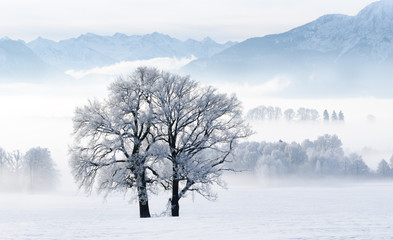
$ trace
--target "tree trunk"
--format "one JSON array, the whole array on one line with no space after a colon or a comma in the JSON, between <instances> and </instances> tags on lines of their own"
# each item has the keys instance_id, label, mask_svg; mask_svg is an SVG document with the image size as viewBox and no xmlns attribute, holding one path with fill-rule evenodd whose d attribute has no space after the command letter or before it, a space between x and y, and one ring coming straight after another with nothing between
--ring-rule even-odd
<instances>
[{"instance_id":1,"label":"tree trunk","mask_svg":"<svg viewBox=\"0 0 393 240\"><path fill-rule=\"evenodd\" d=\"M148 201L142 201L140 198L139 202L139 206L140 218L149 218L151 217L149 209Z\"/></svg>"},{"instance_id":2,"label":"tree trunk","mask_svg":"<svg viewBox=\"0 0 393 240\"><path fill-rule=\"evenodd\" d=\"M171 207L172 216L174 217L178 217L179 215L179 181L177 180L173 180L172 190Z\"/></svg>"},{"instance_id":3,"label":"tree trunk","mask_svg":"<svg viewBox=\"0 0 393 240\"><path fill-rule=\"evenodd\" d=\"M148 198L147 192L146 183L145 181L142 181L141 185L143 186L138 187L138 196L139 206L140 218L149 218L151 217L149 209Z\"/></svg>"}]
</instances>

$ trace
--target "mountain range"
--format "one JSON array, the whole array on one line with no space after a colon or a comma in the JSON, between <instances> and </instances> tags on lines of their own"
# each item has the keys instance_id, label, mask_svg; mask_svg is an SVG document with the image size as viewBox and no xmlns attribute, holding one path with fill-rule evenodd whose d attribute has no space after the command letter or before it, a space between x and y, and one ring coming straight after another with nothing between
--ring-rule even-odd
<instances>
[{"instance_id":1,"label":"mountain range","mask_svg":"<svg viewBox=\"0 0 393 240\"><path fill-rule=\"evenodd\" d=\"M194 56L198 58L204 58L209 57L235 44L234 42L228 42L224 44L219 44L209 38L198 41L190 39L185 41L178 40L167 35L155 32L151 34L129 36L121 33L117 33L112 36L101 36L90 33L85 34L78 37L55 42L50 40L39 38L31 42L26 45L38 56L46 62L51 64L64 70L71 69L84 69L99 66L103 66L122 61L145 60L160 57L187 57Z\"/></svg>"},{"instance_id":2,"label":"mountain range","mask_svg":"<svg viewBox=\"0 0 393 240\"><path fill-rule=\"evenodd\" d=\"M89 33L73 38L57 41L40 38L27 43L6 38L0 39L0 78L37 78L55 74L62 74L68 69L81 70L105 66L125 61L144 60L161 57L194 57L198 58L182 68L180 73L189 74L195 78L206 82L221 80L237 83L268 84L273 80L284 81L283 88L273 94L304 96L350 96L369 95L387 97L392 97L393 55L393 0L382 0L370 4L354 16L335 14L326 15L304 25L283 33L252 38L239 43L230 41L224 44L219 44L209 38L199 41L190 39L182 41L160 33L130 36L120 33L109 36L102 36Z\"/></svg>"},{"instance_id":3,"label":"mountain range","mask_svg":"<svg viewBox=\"0 0 393 240\"><path fill-rule=\"evenodd\" d=\"M393 87L392 77L393 73L393 0L382 0L368 5L355 16L349 16L337 14L325 15L314 21L281 34L270 35L248 39L225 50L209 58L195 60L185 67L184 71L203 78L212 77L234 81L247 81L253 83L263 83L280 76L291 80L290 88L282 94L287 95L291 93L313 95L376 95L393 96L389 87Z\"/></svg>"},{"instance_id":4,"label":"mountain range","mask_svg":"<svg viewBox=\"0 0 393 240\"><path fill-rule=\"evenodd\" d=\"M186 57L207 58L237 43L228 41L226 44L220 44L207 37L201 41L197 41L192 39L182 41L164 34L155 32L151 34L129 36L121 33L117 33L112 36L102 36L90 33L85 34L78 37L57 41L46 39L40 37L33 41L26 43L21 40L12 40L7 37L0 39L0 77L3 79L23 79L30 78L29 74L34 73L34 77L42 77L49 76L54 73L61 74L70 69L79 70L105 66L124 61L143 60L161 57Z\"/></svg>"}]
</instances>

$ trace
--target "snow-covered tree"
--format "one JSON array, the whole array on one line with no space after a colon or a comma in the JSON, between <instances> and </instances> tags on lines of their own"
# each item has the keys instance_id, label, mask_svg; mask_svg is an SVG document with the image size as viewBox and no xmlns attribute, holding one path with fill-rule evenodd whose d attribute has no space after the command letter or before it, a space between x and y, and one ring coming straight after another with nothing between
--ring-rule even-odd
<instances>
[{"instance_id":1,"label":"snow-covered tree","mask_svg":"<svg viewBox=\"0 0 393 240\"><path fill-rule=\"evenodd\" d=\"M296 115L295 111L292 109L288 109L284 111L284 114L285 120L290 121L294 120L294 119Z\"/></svg>"},{"instance_id":2,"label":"snow-covered tree","mask_svg":"<svg viewBox=\"0 0 393 240\"><path fill-rule=\"evenodd\" d=\"M263 172L269 176L289 174L295 174L299 173L304 170L305 165L307 161L307 156L301 145L294 142L290 144L280 141L276 143L261 143L260 160L259 158L258 169Z\"/></svg>"},{"instance_id":3,"label":"snow-covered tree","mask_svg":"<svg viewBox=\"0 0 393 240\"><path fill-rule=\"evenodd\" d=\"M262 106L257 107L248 111L246 118L249 120L274 120L276 121L281 119L282 117L282 112L281 108L277 107L270 106L266 106L262 105Z\"/></svg>"},{"instance_id":4,"label":"snow-covered tree","mask_svg":"<svg viewBox=\"0 0 393 240\"><path fill-rule=\"evenodd\" d=\"M377 174L381 176L386 177L391 175L391 167L390 169L388 162L387 164L386 160L382 159L379 163L377 169Z\"/></svg>"},{"instance_id":5,"label":"snow-covered tree","mask_svg":"<svg viewBox=\"0 0 393 240\"><path fill-rule=\"evenodd\" d=\"M324 175L369 176L370 170L363 160L361 156L356 154L344 155L341 140L335 135L324 135L313 141L307 139L303 141L301 145L295 142L289 144L280 140L281 141L275 143L263 142L259 143L255 142L243 142L236 148L234 157L237 169L245 169L241 167L246 165L248 170L256 170L268 176L273 176L291 174L296 174L300 176L315 175ZM251 153L249 157L246 153L249 149Z\"/></svg>"},{"instance_id":6,"label":"snow-covered tree","mask_svg":"<svg viewBox=\"0 0 393 240\"><path fill-rule=\"evenodd\" d=\"M39 147L30 149L24 156L23 165L25 179L28 183L27 184L31 191L45 191L54 189L58 180L58 175L53 161L50 153L48 149Z\"/></svg>"},{"instance_id":7,"label":"snow-covered tree","mask_svg":"<svg viewBox=\"0 0 393 240\"><path fill-rule=\"evenodd\" d=\"M236 97L218 93L211 87L202 88L188 78L144 67L138 69L126 79L120 78L110 86L110 96L104 101L91 101L85 106L76 110L74 120L74 129L75 143L71 150L72 154L71 164L75 178L89 193L95 185L101 191L124 190L131 189L135 190L139 205L140 217L150 217L148 201L148 190L160 184L167 189L172 189L172 216L179 216L179 200L189 191L195 191L211 198L208 186L218 181L222 171L227 170L224 166L238 139L248 136L251 132L243 122L240 105Z\"/></svg>"},{"instance_id":8,"label":"snow-covered tree","mask_svg":"<svg viewBox=\"0 0 393 240\"><path fill-rule=\"evenodd\" d=\"M320 116L317 110L314 109L310 109L310 114L309 112L310 116L310 120L312 121L316 121L319 120Z\"/></svg>"},{"instance_id":9,"label":"snow-covered tree","mask_svg":"<svg viewBox=\"0 0 393 240\"><path fill-rule=\"evenodd\" d=\"M156 126L158 134L168 147L167 159L171 164L172 171L170 176L168 187L172 189L171 206L172 216L179 216L179 201L189 191L195 191L208 198L214 197L209 190L209 185L213 183L219 183L219 177L225 169L225 164L238 139L246 137L251 133L247 126L243 123L240 103L235 96L228 97L224 94L219 94L213 87L200 87L196 82L184 77L164 72L160 82L159 91L154 92L154 117L158 122Z\"/></svg>"},{"instance_id":10,"label":"snow-covered tree","mask_svg":"<svg viewBox=\"0 0 393 240\"><path fill-rule=\"evenodd\" d=\"M286 162L286 157L284 151L285 147L287 144L283 142L279 142L277 143L263 143L263 147L262 154L259 160L259 162L257 166L258 170L263 172L266 175L270 177L273 176L287 174L288 172L288 168Z\"/></svg>"},{"instance_id":11,"label":"snow-covered tree","mask_svg":"<svg viewBox=\"0 0 393 240\"><path fill-rule=\"evenodd\" d=\"M23 155L21 151L17 150L14 151L8 154L6 163L7 167L8 170L19 177L20 174L23 166Z\"/></svg>"},{"instance_id":12,"label":"snow-covered tree","mask_svg":"<svg viewBox=\"0 0 393 240\"><path fill-rule=\"evenodd\" d=\"M241 171L246 170L251 171L255 170L255 168L260 157L261 156L260 149L261 144L257 142L243 142L238 144L234 150L233 156L231 156L231 161L227 163L228 167Z\"/></svg>"},{"instance_id":13,"label":"snow-covered tree","mask_svg":"<svg viewBox=\"0 0 393 240\"><path fill-rule=\"evenodd\" d=\"M300 121L315 121L319 119L319 114L317 110L313 109L309 109L302 107L297 110L297 116Z\"/></svg>"},{"instance_id":14,"label":"snow-covered tree","mask_svg":"<svg viewBox=\"0 0 393 240\"><path fill-rule=\"evenodd\" d=\"M150 217L148 201L148 185L154 182L155 171L153 167L158 155L152 150L157 138L153 133L153 117L152 94L156 89L156 83L160 76L160 72L156 69L141 67L126 78L121 77L110 86L110 96L104 101L91 101L83 107L77 108L73 119L75 143L71 150L72 154L71 163L74 177L85 190L90 192L95 184L99 191L125 190L130 189L136 190L139 207L140 217Z\"/></svg>"},{"instance_id":15,"label":"snow-covered tree","mask_svg":"<svg viewBox=\"0 0 393 240\"><path fill-rule=\"evenodd\" d=\"M295 173L303 168L308 159L307 155L305 151L301 146L300 144L293 142L293 143L286 145L285 149L284 150L286 157L286 163L288 167L288 171L291 173Z\"/></svg>"},{"instance_id":16,"label":"snow-covered tree","mask_svg":"<svg viewBox=\"0 0 393 240\"><path fill-rule=\"evenodd\" d=\"M330 120L328 111L325 109L323 113L323 119L325 122L329 122L329 120Z\"/></svg>"},{"instance_id":17,"label":"snow-covered tree","mask_svg":"<svg viewBox=\"0 0 393 240\"><path fill-rule=\"evenodd\" d=\"M370 173L370 169L369 168L365 163L363 159L360 155L356 154L350 154L348 157L350 165L349 168L349 174L357 176L365 176L369 174Z\"/></svg>"},{"instance_id":18,"label":"snow-covered tree","mask_svg":"<svg viewBox=\"0 0 393 240\"><path fill-rule=\"evenodd\" d=\"M339 111L338 118L339 121L344 121L344 115L342 111Z\"/></svg>"},{"instance_id":19,"label":"snow-covered tree","mask_svg":"<svg viewBox=\"0 0 393 240\"><path fill-rule=\"evenodd\" d=\"M306 121L310 119L309 118L308 112L306 108L299 108L297 111L297 115L298 119L302 121Z\"/></svg>"},{"instance_id":20,"label":"snow-covered tree","mask_svg":"<svg viewBox=\"0 0 393 240\"><path fill-rule=\"evenodd\" d=\"M4 170L4 169L6 166L7 157L7 153L0 147L0 171ZM1 171L0 173L1 175Z\"/></svg>"},{"instance_id":21,"label":"snow-covered tree","mask_svg":"<svg viewBox=\"0 0 393 240\"><path fill-rule=\"evenodd\" d=\"M337 114L335 110L333 110L331 117L332 121L337 121L338 119L338 118Z\"/></svg>"},{"instance_id":22,"label":"snow-covered tree","mask_svg":"<svg viewBox=\"0 0 393 240\"><path fill-rule=\"evenodd\" d=\"M8 191L23 191L29 189L32 191L42 191L53 190L58 182L57 176L57 172L54 167L54 163L50 155L49 150L38 147L29 150L28 152L24 154L18 150L8 153L0 148L0 189Z\"/></svg>"},{"instance_id":23,"label":"snow-covered tree","mask_svg":"<svg viewBox=\"0 0 393 240\"><path fill-rule=\"evenodd\" d=\"M282 117L282 112L281 108L277 107L274 108L274 113L273 120L276 120L277 121L281 119Z\"/></svg>"},{"instance_id":24,"label":"snow-covered tree","mask_svg":"<svg viewBox=\"0 0 393 240\"><path fill-rule=\"evenodd\" d=\"M21 151L17 150L7 153L6 160L6 166L8 182L11 183L6 188L15 191L13 190L18 190L18 191L23 189L23 177L22 173L23 165L23 155Z\"/></svg>"},{"instance_id":25,"label":"snow-covered tree","mask_svg":"<svg viewBox=\"0 0 393 240\"><path fill-rule=\"evenodd\" d=\"M263 105L252 109L247 112L246 119L255 121L262 120L267 120L268 118L268 108L265 106Z\"/></svg>"},{"instance_id":26,"label":"snow-covered tree","mask_svg":"<svg viewBox=\"0 0 393 240\"><path fill-rule=\"evenodd\" d=\"M7 164L7 154L0 146L0 189L1 189L5 186L3 186L6 180L6 176L5 176L7 169L6 170Z\"/></svg>"},{"instance_id":27,"label":"snow-covered tree","mask_svg":"<svg viewBox=\"0 0 393 240\"><path fill-rule=\"evenodd\" d=\"M339 169L340 161L342 161L344 154L342 147L342 143L340 139L335 135L326 135L319 137L313 142L305 140L302 145L305 149L309 158L310 163L315 167L319 167L319 173L324 174L331 174L337 172Z\"/></svg>"}]
</instances>

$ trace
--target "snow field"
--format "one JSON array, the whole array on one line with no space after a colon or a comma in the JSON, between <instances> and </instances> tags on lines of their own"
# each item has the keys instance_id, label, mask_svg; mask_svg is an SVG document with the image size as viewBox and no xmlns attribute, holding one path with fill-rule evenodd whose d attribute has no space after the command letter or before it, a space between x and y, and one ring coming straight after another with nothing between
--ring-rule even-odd
<instances>
[{"instance_id":1,"label":"snow field","mask_svg":"<svg viewBox=\"0 0 393 240\"><path fill-rule=\"evenodd\" d=\"M199 196L189 196L181 201L179 218L165 217L154 217L150 219L139 219L137 203L130 203L120 195L112 195L105 201L99 196L86 197L82 194L35 195L9 194L0 194L0 240L23 239L27 240L66 239L84 240L91 239L218 239L386 239L393 239L393 182L347 183L335 181L332 183L289 185L267 184L271 186L261 186L254 184L230 184L228 190L218 190L218 199L214 202L210 202ZM167 195L151 196L151 212L157 216L165 210Z\"/></svg>"}]
</instances>

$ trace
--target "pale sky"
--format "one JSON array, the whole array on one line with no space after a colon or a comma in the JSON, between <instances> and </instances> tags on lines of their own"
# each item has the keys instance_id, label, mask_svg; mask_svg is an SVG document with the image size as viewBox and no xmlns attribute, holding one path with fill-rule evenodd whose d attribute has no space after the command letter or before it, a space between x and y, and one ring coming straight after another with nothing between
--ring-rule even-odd
<instances>
[{"instance_id":1,"label":"pale sky","mask_svg":"<svg viewBox=\"0 0 393 240\"><path fill-rule=\"evenodd\" d=\"M283 32L313 20L324 14L337 13L355 15L364 7L375 0L239 0L105 0L69 0L65 1L51 0L0 0L0 37L7 36L13 39L33 40L39 36L55 40L76 37L83 33L90 32L102 35L112 35L118 31L129 35L140 34L147 34L155 31L167 34L182 40L190 38L200 40L208 36L219 42L230 40L241 41L251 37Z\"/></svg>"}]
</instances>

